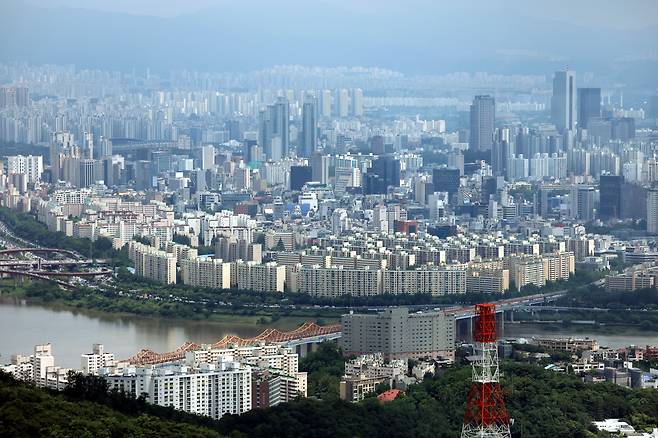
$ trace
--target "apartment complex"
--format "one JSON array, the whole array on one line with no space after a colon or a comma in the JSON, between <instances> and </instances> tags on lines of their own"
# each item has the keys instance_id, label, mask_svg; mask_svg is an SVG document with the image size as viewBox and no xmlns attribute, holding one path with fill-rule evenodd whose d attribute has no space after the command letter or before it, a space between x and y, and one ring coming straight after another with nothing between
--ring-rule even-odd
<instances>
[{"instance_id":1,"label":"apartment complex","mask_svg":"<svg viewBox=\"0 0 658 438\"><path fill-rule=\"evenodd\" d=\"M518 289L531 284L539 287L543 286L549 281L567 280L575 271L575 255L571 252L557 252L552 254L548 254L541 256L531 255L511 257L509 261L510 273L510 280L514 282Z\"/></svg>"},{"instance_id":2,"label":"apartment complex","mask_svg":"<svg viewBox=\"0 0 658 438\"><path fill-rule=\"evenodd\" d=\"M40 180L44 169L42 156L35 156L29 155L27 156L20 155L16 156L11 156L7 157L7 176L16 175L24 175L27 183L34 183Z\"/></svg>"},{"instance_id":3,"label":"apartment complex","mask_svg":"<svg viewBox=\"0 0 658 438\"><path fill-rule=\"evenodd\" d=\"M102 371L111 388L115 388L135 397L146 395L146 399L150 403L217 419L221 418L224 414L239 414L251 410L251 367L235 361L229 356L223 356L217 364L202 363L196 366L190 366L170 363L161 365L126 367L120 373L106 374Z\"/></svg>"},{"instance_id":4,"label":"apartment complex","mask_svg":"<svg viewBox=\"0 0 658 438\"><path fill-rule=\"evenodd\" d=\"M284 266L280 266L273 262L262 264L255 262L244 262L239 260L233 264L237 281L237 288L244 290L249 290L261 292L284 292L284 287L286 275L286 270Z\"/></svg>"},{"instance_id":5,"label":"apartment complex","mask_svg":"<svg viewBox=\"0 0 658 438\"><path fill-rule=\"evenodd\" d=\"M363 269L346 269L342 267L322 268L316 265L311 267L302 266L297 272L293 271L288 271L293 275L297 275L298 279L295 281L298 285L297 291L319 297L336 297L349 294L353 296L372 296L380 294L381 284L381 271L377 270Z\"/></svg>"},{"instance_id":6,"label":"apartment complex","mask_svg":"<svg viewBox=\"0 0 658 438\"><path fill-rule=\"evenodd\" d=\"M223 289L227 289L231 287L231 263L226 263L221 259L201 258L198 257L194 258L180 260L181 274L182 283L193 286Z\"/></svg>"},{"instance_id":7,"label":"apartment complex","mask_svg":"<svg viewBox=\"0 0 658 438\"><path fill-rule=\"evenodd\" d=\"M134 263L136 275L150 279L160 283L171 284L176 284L176 255L139 242L131 241L128 245L128 252L130 260Z\"/></svg>"}]
</instances>

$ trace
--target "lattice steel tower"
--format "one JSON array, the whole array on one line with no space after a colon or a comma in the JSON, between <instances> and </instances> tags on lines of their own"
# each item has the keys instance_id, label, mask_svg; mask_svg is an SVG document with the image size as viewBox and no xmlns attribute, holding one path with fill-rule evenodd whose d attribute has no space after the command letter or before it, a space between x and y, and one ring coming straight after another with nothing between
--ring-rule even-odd
<instances>
[{"instance_id":1,"label":"lattice steel tower","mask_svg":"<svg viewBox=\"0 0 658 438\"><path fill-rule=\"evenodd\" d=\"M504 403L503 393L499 383L500 379L499 363L496 340L496 313L494 304L477 304L475 309L477 317L474 336L476 343L476 347L481 355L472 365L472 386L468 395L461 438L510 438L510 419Z\"/></svg>"}]
</instances>

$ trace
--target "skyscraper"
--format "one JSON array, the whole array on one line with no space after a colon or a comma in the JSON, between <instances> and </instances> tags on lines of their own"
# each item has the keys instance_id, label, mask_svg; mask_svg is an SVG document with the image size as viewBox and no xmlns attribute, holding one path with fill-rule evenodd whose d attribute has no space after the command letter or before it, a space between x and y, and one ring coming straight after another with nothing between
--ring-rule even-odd
<instances>
[{"instance_id":1,"label":"skyscraper","mask_svg":"<svg viewBox=\"0 0 658 438\"><path fill-rule=\"evenodd\" d=\"M278 97L276 102L272 105L268 105L267 107L259 112L259 134L258 143L262 148L267 158L277 161L289 154L289 101L284 97Z\"/></svg>"},{"instance_id":2,"label":"skyscraper","mask_svg":"<svg viewBox=\"0 0 658 438\"><path fill-rule=\"evenodd\" d=\"M583 185L576 185L572 187L570 196L571 200L571 217L585 221L590 221L594 219L594 205L595 191L594 187Z\"/></svg>"},{"instance_id":3,"label":"skyscraper","mask_svg":"<svg viewBox=\"0 0 658 438\"><path fill-rule=\"evenodd\" d=\"M271 146L272 140L272 132L273 130L271 117L272 117L271 107L269 106L259 111L258 140L258 144L262 149L266 157L270 158L272 154Z\"/></svg>"},{"instance_id":4,"label":"skyscraper","mask_svg":"<svg viewBox=\"0 0 658 438\"><path fill-rule=\"evenodd\" d=\"M276 102L273 107L273 135L281 137L281 144L282 154L284 157L289 155L289 123L290 113L288 100L284 97L278 97Z\"/></svg>"},{"instance_id":5,"label":"skyscraper","mask_svg":"<svg viewBox=\"0 0 658 438\"><path fill-rule=\"evenodd\" d=\"M199 153L200 151L200 168L204 170L208 170L214 168L215 162L215 147L211 145L207 145L200 148Z\"/></svg>"},{"instance_id":6,"label":"skyscraper","mask_svg":"<svg viewBox=\"0 0 658 438\"><path fill-rule=\"evenodd\" d=\"M299 155L305 157L311 157L317 148L317 121L316 117L317 113L317 99L311 96L307 96L304 101L302 115L303 118L302 123L302 134Z\"/></svg>"},{"instance_id":7,"label":"skyscraper","mask_svg":"<svg viewBox=\"0 0 658 438\"><path fill-rule=\"evenodd\" d=\"M551 118L557 129L561 133L568 131L575 130L577 122L576 103L576 89L575 72L567 70L555 72L553 83L553 93L551 101Z\"/></svg>"},{"instance_id":8,"label":"skyscraper","mask_svg":"<svg viewBox=\"0 0 658 438\"><path fill-rule=\"evenodd\" d=\"M470 108L470 130L469 149L473 150L484 151L491 150L493 140L495 117L495 101L493 97L488 95L475 96L473 103Z\"/></svg>"},{"instance_id":9,"label":"skyscraper","mask_svg":"<svg viewBox=\"0 0 658 438\"><path fill-rule=\"evenodd\" d=\"M592 118L601 118L601 88L578 88L578 97L577 101L578 113L577 119L579 128L587 129L588 122Z\"/></svg>"},{"instance_id":10,"label":"skyscraper","mask_svg":"<svg viewBox=\"0 0 658 438\"><path fill-rule=\"evenodd\" d=\"M291 190L301 190L304 185L308 182L312 181L312 166L291 166L290 171L290 186Z\"/></svg>"},{"instance_id":11,"label":"skyscraper","mask_svg":"<svg viewBox=\"0 0 658 438\"><path fill-rule=\"evenodd\" d=\"M599 182L600 200L599 217L602 219L610 219L619 218L621 214L621 202L623 177L615 175L602 175Z\"/></svg>"},{"instance_id":12,"label":"skyscraper","mask_svg":"<svg viewBox=\"0 0 658 438\"><path fill-rule=\"evenodd\" d=\"M510 128L500 128L497 132L495 141L492 143L491 154L491 164L494 175L499 176L506 176L508 159L515 153L513 146L510 142Z\"/></svg>"},{"instance_id":13,"label":"skyscraper","mask_svg":"<svg viewBox=\"0 0 658 438\"><path fill-rule=\"evenodd\" d=\"M453 168L443 167L433 169L433 185L435 191L444 192L448 192L450 199L458 192L460 185L460 173L459 169Z\"/></svg>"},{"instance_id":14,"label":"skyscraper","mask_svg":"<svg viewBox=\"0 0 658 438\"><path fill-rule=\"evenodd\" d=\"M385 157L380 157L373 161L371 166L364 177L364 186L366 194L386 194L388 187L400 187L400 161L389 156L383 156Z\"/></svg>"}]
</instances>

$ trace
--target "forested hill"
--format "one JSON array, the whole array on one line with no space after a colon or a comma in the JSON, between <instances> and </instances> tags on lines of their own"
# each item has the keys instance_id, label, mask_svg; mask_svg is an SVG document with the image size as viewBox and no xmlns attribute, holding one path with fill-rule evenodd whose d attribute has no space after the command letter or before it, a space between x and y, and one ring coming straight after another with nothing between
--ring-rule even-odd
<instances>
[{"instance_id":1,"label":"forested hill","mask_svg":"<svg viewBox=\"0 0 658 438\"><path fill-rule=\"evenodd\" d=\"M172 437L217 438L221 436L218 432L205 427L152 415L136 410L132 415L124 413L103 404L40 389L15 380L7 374L0 373L0 436L10 438L19 437L80 438L141 437L165 438Z\"/></svg>"},{"instance_id":2,"label":"forested hill","mask_svg":"<svg viewBox=\"0 0 658 438\"><path fill-rule=\"evenodd\" d=\"M374 397L357 404L348 404L335 399L325 402L304 399L262 411L253 411L239 416L227 416L220 420L220 433L230 434L239 431L250 437L267 438L294 436L313 438L348 437L408 438L429 437L460 437L466 395L470 384L470 367L463 366L447 370L443 375L426 379L420 384L410 387L405 396L382 405ZM609 384L585 384L578 377L546 370L537 365L506 363L503 367L503 385L510 415L514 420L511 436L524 438L563 437L610 437L609 434L597 433L591 421L607 418L625 418L638 429L649 430L658 423L658 390L632 390Z\"/></svg>"},{"instance_id":3,"label":"forested hill","mask_svg":"<svg viewBox=\"0 0 658 438\"><path fill-rule=\"evenodd\" d=\"M240 416L227 415L218 421L145 404L141 401L123 399L121 394L105 394L96 378L83 378L61 395L26 385L0 373L0 436L15 437L217 437L221 436L265 438L290 437L324 438L359 437L459 437L466 394L469 386L470 369L466 365L445 371L441 376L428 378L408 390L404 396L382 405L373 397L357 404L350 404L339 400L316 385L312 391L322 394L325 400L301 399L264 410L254 410ZM513 419L512 437L610 437L603 433L597 433L591 422L606 418L624 418L641 431L658 426L658 391L652 389L632 390L609 384L584 384L575 376L546 371L541 366L505 362L503 384L510 414ZM316 373L333 374L315 366L308 377L318 381Z\"/></svg>"}]
</instances>

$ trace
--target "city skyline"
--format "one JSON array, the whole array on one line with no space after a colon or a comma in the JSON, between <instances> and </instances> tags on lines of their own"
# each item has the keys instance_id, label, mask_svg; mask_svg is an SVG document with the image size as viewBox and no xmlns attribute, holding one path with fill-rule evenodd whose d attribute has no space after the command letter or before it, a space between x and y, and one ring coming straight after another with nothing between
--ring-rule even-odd
<instances>
[{"instance_id":1,"label":"city skyline","mask_svg":"<svg viewBox=\"0 0 658 438\"><path fill-rule=\"evenodd\" d=\"M654 0L428 1L302 0L5 0L0 8L0 282L0 334L0 371L0 436L8 436L300 437L610 437L619 435L658 438L658 5Z\"/></svg>"}]
</instances>

